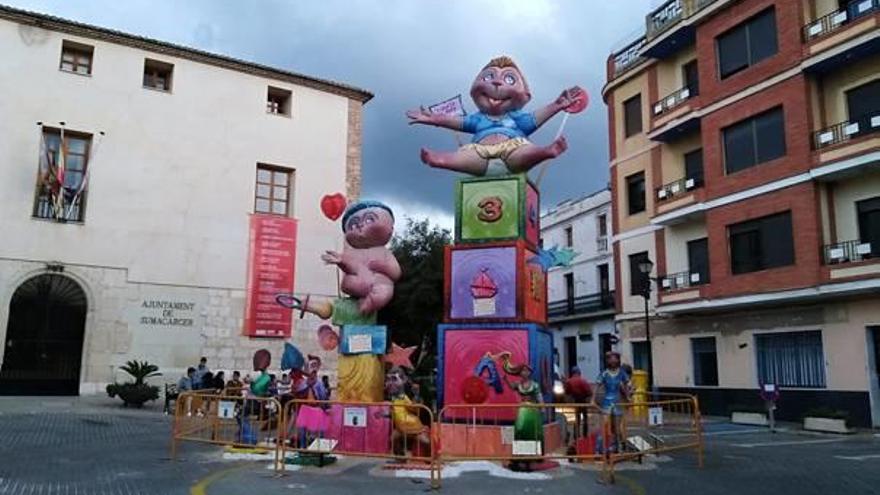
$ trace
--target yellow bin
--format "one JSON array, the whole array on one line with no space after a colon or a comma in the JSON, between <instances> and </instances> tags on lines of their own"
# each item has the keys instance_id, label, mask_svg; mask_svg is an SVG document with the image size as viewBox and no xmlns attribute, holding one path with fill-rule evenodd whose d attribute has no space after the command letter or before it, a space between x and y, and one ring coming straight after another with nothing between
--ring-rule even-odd
<instances>
[{"instance_id":1,"label":"yellow bin","mask_svg":"<svg viewBox=\"0 0 880 495\"><path fill-rule=\"evenodd\" d=\"M634 405L633 410L633 414L638 418L642 418L647 417L647 406L646 406L648 394L648 373L643 370L633 370L631 379L634 390L631 400Z\"/></svg>"}]
</instances>

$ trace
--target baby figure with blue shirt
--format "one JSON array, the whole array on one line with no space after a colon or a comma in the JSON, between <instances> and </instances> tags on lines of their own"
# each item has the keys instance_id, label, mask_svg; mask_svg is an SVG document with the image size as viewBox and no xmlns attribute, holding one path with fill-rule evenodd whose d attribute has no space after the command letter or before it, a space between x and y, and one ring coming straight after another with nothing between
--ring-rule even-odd
<instances>
[{"instance_id":1,"label":"baby figure with blue shirt","mask_svg":"<svg viewBox=\"0 0 880 495\"><path fill-rule=\"evenodd\" d=\"M411 124L425 124L473 134L472 141L453 152L440 152L422 148L421 160L430 166L452 170L478 176L524 173L543 161L557 157L568 148L564 136L560 136L547 146L534 145L527 138L554 115L574 104L581 95L582 89L575 87L564 90L555 101L533 112L522 110L531 99L528 86L521 72L512 59L505 55L493 59L482 69L472 84L470 94L479 111L467 116L433 113L424 108L407 112Z\"/></svg>"}]
</instances>

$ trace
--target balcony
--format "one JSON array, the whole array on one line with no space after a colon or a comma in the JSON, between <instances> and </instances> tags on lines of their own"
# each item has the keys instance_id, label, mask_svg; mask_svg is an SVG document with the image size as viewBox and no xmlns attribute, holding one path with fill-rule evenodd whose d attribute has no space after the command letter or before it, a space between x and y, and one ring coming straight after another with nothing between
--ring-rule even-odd
<instances>
[{"instance_id":1,"label":"balcony","mask_svg":"<svg viewBox=\"0 0 880 495\"><path fill-rule=\"evenodd\" d=\"M814 132L813 139L814 149L819 150L843 143L880 131L880 113L848 121L842 122L821 130Z\"/></svg>"},{"instance_id":2,"label":"balcony","mask_svg":"<svg viewBox=\"0 0 880 495\"><path fill-rule=\"evenodd\" d=\"M810 43L820 38L824 37L841 29L845 26L861 18L876 12L880 11L880 0L863 0L850 3L846 8L826 15L808 24L803 27L803 37L806 43Z\"/></svg>"},{"instance_id":3,"label":"balcony","mask_svg":"<svg viewBox=\"0 0 880 495\"><path fill-rule=\"evenodd\" d=\"M694 16L719 0L669 0L646 16L646 45L642 55L654 58L662 59L674 53L681 48L694 43L695 39L695 29L691 21Z\"/></svg>"},{"instance_id":4,"label":"balcony","mask_svg":"<svg viewBox=\"0 0 880 495\"><path fill-rule=\"evenodd\" d=\"M880 242L862 242L858 240L851 240L822 246L822 257L826 265L834 265L864 261L870 259L880 259Z\"/></svg>"},{"instance_id":5,"label":"balcony","mask_svg":"<svg viewBox=\"0 0 880 495\"><path fill-rule=\"evenodd\" d=\"M618 77L630 69L647 60L641 53L642 48L645 43L645 38L642 36L630 43L620 50L613 52L612 59L612 73L609 79L613 79Z\"/></svg>"},{"instance_id":6,"label":"balcony","mask_svg":"<svg viewBox=\"0 0 880 495\"><path fill-rule=\"evenodd\" d=\"M56 206L51 197L47 194L40 194L36 199L33 212L33 218L43 219L56 221L60 223L79 223L83 222L84 212L83 204L85 196L71 198L69 194L65 194L65 201L61 211L56 214Z\"/></svg>"},{"instance_id":7,"label":"balcony","mask_svg":"<svg viewBox=\"0 0 880 495\"><path fill-rule=\"evenodd\" d=\"M691 88L687 86L674 91L653 104L653 114L655 118L676 108L684 102L697 95L697 91L692 91Z\"/></svg>"},{"instance_id":8,"label":"balcony","mask_svg":"<svg viewBox=\"0 0 880 495\"><path fill-rule=\"evenodd\" d=\"M690 288L708 283L708 277L702 275L698 272L685 271L677 273L664 275L659 278L659 286L662 291L669 291Z\"/></svg>"},{"instance_id":9,"label":"balcony","mask_svg":"<svg viewBox=\"0 0 880 495\"><path fill-rule=\"evenodd\" d=\"M660 201L664 201L679 197L696 189L703 186L703 177L694 177L688 178L686 177L666 184L657 189L657 199Z\"/></svg>"},{"instance_id":10,"label":"balcony","mask_svg":"<svg viewBox=\"0 0 880 495\"><path fill-rule=\"evenodd\" d=\"M647 16L647 36L648 40L656 38L659 35L679 22L684 16L684 6L685 2L682 0L669 0Z\"/></svg>"},{"instance_id":11,"label":"balcony","mask_svg":"<svg viewBox=\"0 0 880 495\"><path fill-rule=\"evenodd\" d=\"M578 297L549 302L547 313L549 318L556 319L569 317L584 316L603 311L614 309L614 291L608 291Z\"/></svg>"}]
</instances>

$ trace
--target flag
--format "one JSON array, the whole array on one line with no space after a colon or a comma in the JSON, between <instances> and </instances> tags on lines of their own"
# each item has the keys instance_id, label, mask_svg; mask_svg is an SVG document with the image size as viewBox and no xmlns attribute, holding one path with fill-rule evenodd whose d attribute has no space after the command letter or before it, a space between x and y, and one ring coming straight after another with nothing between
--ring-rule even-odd
<instances>
[{"instance_id":1,"label":"flag","mask_svg":"<svg viewBox=\"0 0 880 495\"><path fill-rule=\"evenodd\" d=\"M464 109L462 102L461 94L430 106L427 109L434 114L453 115L462 116L468 115Z\"/></svg>"}]
</instances>

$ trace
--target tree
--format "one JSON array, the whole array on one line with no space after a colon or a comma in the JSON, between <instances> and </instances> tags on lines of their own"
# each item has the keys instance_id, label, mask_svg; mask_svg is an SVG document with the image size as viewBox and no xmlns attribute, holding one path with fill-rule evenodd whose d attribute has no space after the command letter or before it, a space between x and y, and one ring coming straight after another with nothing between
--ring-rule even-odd
<instances>
[{"instance_id":1,"label":"tree","mask_svg":"<svg viewBox=\"0 0 880 495\"><path fill-rule=\"evenodd\" d=\"M444 247L452 242L450 232L437 226L432 226L427 218L417 221L406 217L406 228L402 234L396 235L392 241L391 248L401 267L403 275L396 285L394 300L378 314L380 323L388 326L393 341L399 345L419 346L419 356L415 363L417 375L430 375L436 365L436 327L443 319Z\"/></svg>"}]
</instances>

